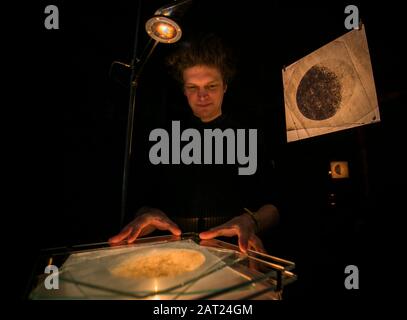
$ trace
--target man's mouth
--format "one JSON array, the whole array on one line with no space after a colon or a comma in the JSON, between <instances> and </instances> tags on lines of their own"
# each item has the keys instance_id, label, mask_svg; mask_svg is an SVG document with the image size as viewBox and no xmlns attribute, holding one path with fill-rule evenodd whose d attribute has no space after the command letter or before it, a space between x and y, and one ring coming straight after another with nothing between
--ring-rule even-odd
<instances>
[{"instance_id":1,"label":"man's mouth","mask_svg":"<svg viewBox=\"0 0 407 320\"><path fill-rule=\"evenodd\" d=\"M202 108L208 107L212 104L210 103L206 103L208 104L198 104L197 107Z\"/></svg>"}]
</instances>

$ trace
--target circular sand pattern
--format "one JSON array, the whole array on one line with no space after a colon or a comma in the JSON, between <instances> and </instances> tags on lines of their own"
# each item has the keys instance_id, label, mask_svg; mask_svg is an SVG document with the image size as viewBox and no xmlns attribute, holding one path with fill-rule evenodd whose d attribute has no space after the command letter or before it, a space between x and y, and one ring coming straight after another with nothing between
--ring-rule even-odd
<instances>
[{"instance_id":1,"label":"circular sand pattern","mask_svg":"<svg viewBox=\"0 0 407 320\"><path fill-rule=\"evenodd\" d=\"M337 77L334 73L324 66L318 65L314 65L302 78L297 91L297 104L302 114L307 118L314 120L323 120L332 117L338 111L341 100L341 85Z\"/></svg>"},{"instance_id":2,"label":"circular sand pattern","mask_svg":"<svg viewBox=\"0 0 407 320\"><path fill-rule=\"evenodd\" d=\"M195 270L201 266L205 261L205 256L200 252L194 250L184 249L162 249L143 255L138 255L127 259L116 266L111 271L112 274L119 277L140 278L172 277Z\"/></svg>"},{"instance_id":3,"label":"circular sand pattern","mask_svg":"<svg viewBox=\"0 0 407 320\"><path fill-rule=\"evenodd\" d=\"M336 59L330 59L314 65L305 73L300 82L297 89L296 96L297 106L304 117L313 120L324 120L333 117L349 99L353 92L354 82L354 73L351 67L344 61Z\"/></svg>"}]
</instances>

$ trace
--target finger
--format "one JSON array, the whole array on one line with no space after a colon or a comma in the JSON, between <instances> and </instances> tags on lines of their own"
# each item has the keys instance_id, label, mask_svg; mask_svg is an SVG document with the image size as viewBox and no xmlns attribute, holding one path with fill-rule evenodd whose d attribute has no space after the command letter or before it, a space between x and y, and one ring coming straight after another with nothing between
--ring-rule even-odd
<instances>
[{"instance_id":1,"label":"finger","mask_svg":"<svg viewBox=\"0 0 407 320\"><path fill-rule=\"evenodd\" d=\"M155 230L155 228L159 228L159 226L158 219L150 217L149 217L145 219L141 219L141 221L133 228L133 232L132 233L129 237L127 241L129 243L133 243L136 239L142 235L144 230L150 228L149 232L145 233L147 234Z\"/></svg>"},{"instance_id":2,"label":"finger","mask_svg":"<svg viewBox=\"0 0 407 320\"><path fill-rule=\"evenodd\" d=\"M239 247L242 252L246 253L248 248L249 242L249 237L247 232L241 232L238 236L238 241Z\"/></svg>"},{"instance_id":3,"label":"finger","mask_svg":"<svg viewBox=\"0 0 407 320\"><path fill-rule=\"evenodd\" d=\"M182 233L181 229L177 226L170 226L169 230L173 235L180 236Z\"/></svg>"},{"instance_id":4,"label":"finger","mask_svg":"<svg viewBox=\"0 0 407 320\"><path fill-rule=\"evenodd\" d=\"M168 230L173 234L177 236L181 235L181 230L173 221L169 220L164 220L163 222L162 220L163 226L164 226L166 230Z\"/></svg>"},{"instance_id":5,"label":"finger","mask_svg":"<svg viewBox=\"0 0 407 320\"><path fill-rule=\"evenodd\" d=\"M108 242L115 244L120 242L128 237L131 233L133 228L131 227L126 227L118 234L110 238L109 238Z\"/></svg>"},{"instance_id":6,"label":"finger","mask_svg":"<svg viewBox=\"0 0 407 320\"><path fill-rule=\"evenodd\" d=\"M132 243L139 237L141 233L145 226L144 224L141 224L134 227L132 232L129 236L127 240L127 243L131 244Z\"/></svg>"},{"instance_id":7,"label":"finger","mask_svg":"<svg viewBox=\"0 0 407 320\"><path fill-rule=\"evenodd\" d=\"M154 219L149 219L139 224L135 230L133 232L132 236L128 238L128 243L133 243L136 239L142 235L144 235L150 233L156 229L154 228L158 228L160 230L168 230L175 235L179 236L182 233L178 226L170 220L159 218L152 218ZM144 232L142 231L146 231L147 228L148 232Z\"/></svg>"},{"instance_id":8,"label":"finger","mask_svg":"<svg viewBox=\"0 0 407 320\"><path fill-rule=\"evenodd\" d=\"M201 239L206 240L215 238L221 236L226 236L230 237L238 234L236 230L232 228L219 226L210 230L202 232L199 235Z\"/></svg>"},{"instance_id":9,"label":"finger","mask_svg":"<svg viewBox=\"0 0 407 320\"><path fill-rule=\"evenodd\" d=\"M122 246L121 245L123 244L119 242L120 243L115 243L111 242L109 243L110 247Z\"/></svg>"},{"instance_id":10,"label":"finger","mask_svg":"<svg viewBox=\"0 0 407 320\"><path fill-rule=\"evenodd\" d=\"M250 238L249 243L249 245L256 251L263 253L267 253L264 247L263 243L260 238L255 235L254 235Z\"/></svg>"},{"instance_id":11,"label":"finger","mask_svg":"<svg viewBox=\"0 0 407 320\"><path fill-rule=\"evenodd\" d=\"M179 227L172 221L171 220L159 217L160 218L154 218L154 220L150 221L150 224L159 229L160 230L168 230L175 235L179 235L182 233Z\"/></svg>"}]
</instances>

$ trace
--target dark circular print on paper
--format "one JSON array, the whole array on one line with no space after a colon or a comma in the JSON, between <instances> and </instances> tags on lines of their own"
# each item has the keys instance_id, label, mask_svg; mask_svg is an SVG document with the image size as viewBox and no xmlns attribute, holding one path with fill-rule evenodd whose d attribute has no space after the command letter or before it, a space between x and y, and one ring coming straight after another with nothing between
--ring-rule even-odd
<instances>
[{"instance_id":1,"label":"dark circular print on paper","mask_svg":"<svg viewBox=\"0 0 407 320\"><path fill-rule=\"evenodd\" d=\"M325 66L318 64L310 68L304 75L299 84L296 95L297 106L304 117L313 120L324 120L334 116L337 112L339 110L342 98L341 93L342 85L337 75Z\"/></svg>"}]
</instances>

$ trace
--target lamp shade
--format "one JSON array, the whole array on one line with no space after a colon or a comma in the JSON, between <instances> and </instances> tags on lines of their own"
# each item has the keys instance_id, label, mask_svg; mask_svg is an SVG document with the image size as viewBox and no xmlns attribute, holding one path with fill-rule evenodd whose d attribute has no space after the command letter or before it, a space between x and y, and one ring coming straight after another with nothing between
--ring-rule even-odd
<instances>
[{"instance_id":1,"label":"lamp shade","mask_svg":"<svg viewBox=\"0 0 407 320\"><path fill-rule=\"evenodd\" d=\"M180 39L182 35L182 31L180 27L176 21L170 18L163 16L154 16L147 21L145 26L147 32L153 39L162 43L172 43L176 42Z\"/></svg>"},{"instance_id":2,"label":"lamp shade","mask_svg":"<svg viewBox=\"0 0 407 320\"><path fill-rule=\"evenodd\" d=\"M192 0L176 0L170 4L160 8L155 12L153 17L148 20L145 25L146 30L150 37L159 42L164 43L172 43L176 42L180 39L182 35L182 31L179 25L176 21L175 17L178 19L182 17L191 4Z\"/></svg>"}]
</instances>

